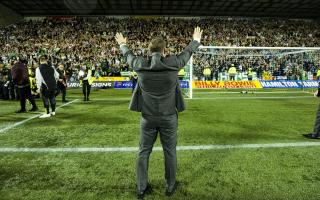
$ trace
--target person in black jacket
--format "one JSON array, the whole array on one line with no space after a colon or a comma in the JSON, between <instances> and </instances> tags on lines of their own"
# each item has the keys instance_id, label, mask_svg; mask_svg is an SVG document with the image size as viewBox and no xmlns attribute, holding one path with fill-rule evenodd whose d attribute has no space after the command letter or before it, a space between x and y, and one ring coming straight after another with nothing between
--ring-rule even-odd
<instances>
[{"instance_id":1,"label":"person in black jacket","mask_svg":"<svg viewBox=\"0 0 320 200\"><path fill-rule=\"evenodd\" d=\"M59 92L60 93L62 94L62 101L63 103L67 102L66 97L67 81L66 76L66 72L64 68L64 65L61 63L60 63L57 69L57 71L59 74L59 79L57 85Z\"/></svg>"},{"instance_id":2,"label":"person in black jacket","mask_svg":"<svg viewBox=\"0 0 320 200\"><path fill-rule=\"evenodd\" d=\"M57 82L59 78L59 74L55 69L54 67L48 65L47 57L45 56L41 56L40 59L40 65L36 70L36 79L38 91L36 92L40 93L41 91L42 101L43 99L44 106L46 109L46 113L40 116L39 118L47 118L51 116L51 115L55 115L55 110L56 106L55 95L57 87ZM50 114L49 107L49 101L50 103L51 108L51 112Z\"/></svg>"},{"instance_id":3,"label":"person in black jacket","mask_svg":"<svg viewBox=\"0 0 320 200\"><path fill-rule=\"evenodd\" d=\"M32 95L31 96L31 91L29 78L28 69L25 63L26 61L20 58L19 60L14 63L14 65L11 70L12 79L15 85L17 86L20 100L20 106L21 106L20 110L16 111L16 113L21 113L26 112L26 100L27 98L32 105L32 108L28 111L34 111L38 110L34 99Z\"/></svg>"}]
</instances>

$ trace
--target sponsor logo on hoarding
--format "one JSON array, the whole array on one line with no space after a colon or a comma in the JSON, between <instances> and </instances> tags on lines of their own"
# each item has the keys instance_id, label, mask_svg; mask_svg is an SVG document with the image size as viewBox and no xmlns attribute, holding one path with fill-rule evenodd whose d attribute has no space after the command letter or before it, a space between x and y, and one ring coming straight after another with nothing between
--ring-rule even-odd
<instances>
[{"instance_id":1,"label":"sponsor logo on hoarding","mask_svg":"<svg viewBox=\"0 0 320 200\"><path fill-rule=\"evenodd\" d=\"M307 81L303 81L299 84L302 84L303 87L310 88L317 88L319 84L318 81L306 80Z\"/></svg>"},{"instance_id":2,"label":"sponsor logo on hoarding","mask_svg":"<svg viewBox=\"0 0 320 200\"><path fill-rule=\"evenodd\" d=\"M116 81L114 84L114 88L132 88L132 82L130 81ZM180 87L183 88L189 88L189 82L187 81L180 81Z\"/></svg>"},{"instance_id":3,"label":"sponsor logo on hoarding","mask_svg":"<svg viewBox=\"0 0 320 200\"><path fill-rule=\"evenodd\" d=\"M186 89L184 88L189 88L189 82L187 81L180 81L180 87Z\"/></svg>"},{"instance_id":4,"label":"sponsor logo on hoarding","mask_svg":"<svg viewBox=\"0 0 320 200\"><path fill-rule=\"evenodd\" d=\"M117 81L116 83L115 81L114 88L132 88L132 82L130 81Z\"/></svg>"},{"instance_id":5,"label":"sponsor logo on hoarding","mask_svg":"<svg viewBox=\"0 0 320 200\"><path fill-rule=\"evenodd\" d=\"M296 88L300 87L297 82L293 81L261 81L261 86L262 84L263 88Z\"/></svg>"},{"instance_id":6,"label":"sponsor logo on hoarding","mask_svg":"<svg viewBox=\"0 0 320 200\"><path fill-rule=\"evenodd\" d=\"M193 88L224 88L224 82L222 81L194 81L193 84Z\"/></svg>"},{"instance_id":7,"label":"sponsor logo on hoarding","mask_svg":"<svg viewBox=\"0 0 320 200\"><path fill-rule=\"evenodd\" d=\"M97 81L102 81L100 82L109 81L129 81L129 77L99 77Z\"/></svg>"},{"instance_id":8,"label":"sponsor logo on hoarding","mask_svg":"<svg viewBox=\"0 0 320 200\"><path fill-rule=\"evenodd\" d=\"M225 87L228 88L262 88L260 82L258 81L228 81L226 82L225 83Z\"/></svg>"},{"instance_id":9,"label":"sponsor logo on hoarding","mask_svg":"<svg viewBox=\"0 0 320 200\"><path fill-rule=\"evenodd\" d=\"M259 81L194 81L193 84L193 88L262 88L262 87Z\"/></svg>"},{"instance_id":10,"label":"sponsor logo on hoarding","mask_svg":"<svg viewBox=\"0 0 320 200\"><path fill-rule=\"evenodd\" d=\"M114 82L93 82L92 86L90 87L95 88L113 88ZM80 82L68 82L67 85L69 88L76 88L83 87L80 84Z\"/></svg>"},{"instance_id":11,"label":"sponsor logo on hoarding","mask_svg":"<svg viewBox=\"0 0 320 200\"><path fill-rule=\"evenodd\" d=\"M263 88L303 88L301 87L308 88L317 88L318 86L318 81L314 81L310 80L302 81L297 80L293 81L285 80L281 80L283 81L260 81Z\"/></svg>"}]
</instances>

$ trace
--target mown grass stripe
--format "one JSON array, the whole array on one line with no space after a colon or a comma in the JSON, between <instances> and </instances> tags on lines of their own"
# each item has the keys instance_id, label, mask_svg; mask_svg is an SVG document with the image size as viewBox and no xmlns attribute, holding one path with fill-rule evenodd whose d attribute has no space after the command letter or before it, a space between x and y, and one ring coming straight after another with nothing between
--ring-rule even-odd
<instances>
[{"instance_id":1,"label":"mown grass stripe","mask_svg":"<svg viewBox=\"0 0 320 200\"><path fill-rule=\"evenodd\" d=\"M41 115L43 114L41 113L42 114L38 114L33 116L19 122L17 122L4 128L0 129L0 133L4 133L6 131L16 127L25 123L35 118L37 118ZM70 104L78 100L79 99L75 99L75 100L69 102L61 105L57 107L57 109L61 108Z\"/></svg>"}]
</instances>

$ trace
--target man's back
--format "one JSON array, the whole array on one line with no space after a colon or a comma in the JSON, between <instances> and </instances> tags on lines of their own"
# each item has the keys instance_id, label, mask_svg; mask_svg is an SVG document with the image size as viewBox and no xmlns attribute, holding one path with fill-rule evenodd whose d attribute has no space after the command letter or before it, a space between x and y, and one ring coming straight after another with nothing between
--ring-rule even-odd
<instances>
[{"instance_id":1,"label":"man's back","mask_svg":"<svg viewBox=\"0 0 320 200\"><path fill-rule=\"evenodd\" d=\"M12 78L15 84L19 85L17 86L22 86L29 85L29 78L27 68L23 63L19 62L18 62L16 63L15 63L11 70Z\"/></svg>"},{"instance_id":2,"label":"man's back","mask_svg":"<svg viewBox=\"0 0 320 200\"><path fill-rule=\"evenodd\" d=\"M139 78L139 83L137 87L140 87L142 94L143 103L141 112L144 114L158 116L175 114L176 112L175 95L179 87L178 85L179 83L177 78L178 70L169 69L165 66L170 66L170 58L164 58L159 55L161 54L155 54L149 59L145 61L142 65L146 64L146 66L142 66L142 68L150 66L148 70L137 70Z\"/></svg>"},{"instance_id":3,"label":"man's back","mask_svg":"<svg viewBox=\"0 0 320 200\"><path fill-rule=\"evenodd\" d=\"M182 112L185 108L183 98L178 79L178 73L180 69L186 65L192 54L198 47L201 44L193 40L181 54L172 56L162 57L160 52L155 52L147 59L141 57L137 57L133 55L126 45L121 47L124 54L128 54L127 61L138 74L138 83L132 100L130 105L130 109L136 111L141 111L144 115L162 116L175 114L177 111Z\"/></svg>"}]
</instances>

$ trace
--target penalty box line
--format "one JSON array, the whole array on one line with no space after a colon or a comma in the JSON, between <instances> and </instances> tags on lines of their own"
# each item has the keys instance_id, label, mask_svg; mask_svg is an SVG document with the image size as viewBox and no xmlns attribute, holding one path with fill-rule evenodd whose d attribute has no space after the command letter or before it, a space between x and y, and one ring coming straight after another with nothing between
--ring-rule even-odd
<instances>
[{"instance_id":1,"label":"penalty box line","mask_svg":"<svg viewBox=\"0 0 320 200\"><path fill-rule=\"evenodd\" d=\"M100 153L109 153L132 152L136 152L139 150L138 147L66 147L62 148L58 147L52 148L27 148L29 147L20 148L12 147L14 148L6 147L0 148L0 153L26 153L30 152L41 153ZM270 148L281 148L304 147L320 147L320 142L295 142L293 143L278 143L256 144L248 144L226 145L212 145L190 146L177 146L177 151L184 151L217 150L240 149L254 149L265 148L263 149ZM152 151L158 151L156 152L162 151L162 147L154 147Z\"/></svg>"},{"instance_id":2,"label":"penalty box line","mask_svg":"<svg viewBox=\"0 0 320 200\"><path fill-rule=\"evenodd\" d=\"M310 98L315 98L312 96L282 96L284 97L278 96L261 97L253 96L251 97L193 97L192 99L188 98L185 98L185 100L229 100L227 99L234 100L238 100L244 99L242 100L255 99L293 99ZM122 98L116 99L112 98L108 99L104 99L98 98L100 99L93 99L89 102L102 101L129 101L132 99L130 98ZM196 93L197 95L200 93ZM80 100L79 102L81 102Z\"/></svg>"},{"instance_id":3,"label":"penalty box line","mask_svg":"<svg viewBox=\"0 0 320 200\"><path fill-rule=\"evenodd\" d=\"M41 115L43 114L38 114L34 116L33 116L19 122L17 122L4 128L0 129L0 133L4 133L6 131L16 127L25 123L33 119L37 118ZM69 102L61 105L57 107L57 111L60 107L61 108L77 101L79 99L75 99L75 100Z\"/></svg>"}]
</instances>

